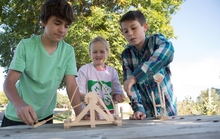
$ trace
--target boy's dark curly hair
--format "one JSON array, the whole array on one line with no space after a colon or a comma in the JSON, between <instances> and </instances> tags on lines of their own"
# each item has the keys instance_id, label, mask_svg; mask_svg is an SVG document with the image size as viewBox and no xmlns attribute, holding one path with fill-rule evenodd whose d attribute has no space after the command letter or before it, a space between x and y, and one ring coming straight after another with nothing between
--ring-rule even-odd
<instances>
[{"instance_id":1,"label":"boy's dark curly hair","mask_svg":"<svg viewBox=\"0 0 220 139\"><path fill-rule=\"evenodd\" d=\"M69 23L70 23L70 24L76 20L76 19L73 13L73 10L69 3L65 0L47 0L43 5L41 10L41 14L40 18L42 22L46 24L48 20L51 16L55 16L59 18L64 19Z\"/></svg>"}]
</instances>

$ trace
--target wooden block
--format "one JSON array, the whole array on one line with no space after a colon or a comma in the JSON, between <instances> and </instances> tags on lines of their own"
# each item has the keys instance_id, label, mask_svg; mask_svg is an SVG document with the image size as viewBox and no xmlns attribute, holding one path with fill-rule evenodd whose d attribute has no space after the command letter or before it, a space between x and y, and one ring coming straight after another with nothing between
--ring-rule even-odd
<instances>
[{"instance_id":1,"label":"wooden block","mask_svg":"<svg viewBox=\"0 0 220 139\"><path fill-rule=\"evenodd\" d=\"M123 119L123 107L120 107L121 119Z\"/></svg>"},{"instance_id":2,"label":"wooden block","mask_svg":"<svg viewBox=\"0 0 220 139\"><path fill-rule=\"evenodd\" d=\"M168 116L161 116L160 118L161 120L165 120L169 119Z\"/></svg>"},{"instance_id":3,"label":"wooden block","mask_svg":"<svg viewBox=\"0 0 220 139\"><path fill-rule=\"evenodd\" d=\"M64 129L69 129L71 127L69 126L65 126L66 125L71 122L71 119L69 118L65 120L64 119Z\"/></svg>"}]
</instances>

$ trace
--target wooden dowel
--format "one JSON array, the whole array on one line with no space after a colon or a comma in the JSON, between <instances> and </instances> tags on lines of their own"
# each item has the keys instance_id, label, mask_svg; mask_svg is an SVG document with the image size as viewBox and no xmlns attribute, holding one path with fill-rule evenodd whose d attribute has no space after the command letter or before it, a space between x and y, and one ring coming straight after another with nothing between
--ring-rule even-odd
<instances>
[{"instance_id":1,"label":"wooden dowel","mask_svg":"<svg viewBox=\"0 0 220 139\"><path fill-rule=\"evenodd\" d=\"M78 84L71 98L70 102L72 105L72 101L77 89L78 89Z\"/></svg>"},{"instance_id":2,"label":"wooden dowel","mask_svg":"<svg viewBox=\"0 0 220 139\"><path fill-rule=\"evenodd\" d=\"M111 96L108 91L100 80L98 79L101 84L106 92L107 92L108 96L109 96L113 106L113 109L115 109L115 106Z\"/></svg>"},{"instance_id":3,"label":"wooden dowel","mask_svg":"<svg viewBox=\"0 0 220 139\"><path fill-rule=\"evenodd\" d=\"M59 113L58 113L52 117L37 123L34 125L33 124L33 128L39 127L40 126L51 120L60 115L66 112L79 106L83 104L81 103L85 103L83 102L82 102L78 104L73 107L68 109L68 110L63 111Z\"/></svg>"}]
</instances>

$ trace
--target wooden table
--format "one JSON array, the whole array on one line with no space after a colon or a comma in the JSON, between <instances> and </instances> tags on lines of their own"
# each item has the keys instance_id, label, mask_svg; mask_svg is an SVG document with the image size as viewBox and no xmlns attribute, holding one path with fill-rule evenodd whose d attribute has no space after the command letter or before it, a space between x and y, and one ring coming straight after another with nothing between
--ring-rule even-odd
<instances>
[{"instance_id":1,"label":"wooden table","mask_svg":"<svg viewBox=\"0 0 220 139\"><path fill-rule=\"evenodd\" d=\"M148 118L144 120L123 120L122 126L111 125L98 125L94 128L90 128L90 126L84 126L70 127L70 129L64 129L62 123L56 124L46 124L41 126L37 128L33 128L29 126L15 126L0 128L0 139L133 139L137 138L140 139L144 138L151 139L220 139L220 116L185 116L181 117L170 117L170 119L162 121Z\"/></svg>"}]
</instances>

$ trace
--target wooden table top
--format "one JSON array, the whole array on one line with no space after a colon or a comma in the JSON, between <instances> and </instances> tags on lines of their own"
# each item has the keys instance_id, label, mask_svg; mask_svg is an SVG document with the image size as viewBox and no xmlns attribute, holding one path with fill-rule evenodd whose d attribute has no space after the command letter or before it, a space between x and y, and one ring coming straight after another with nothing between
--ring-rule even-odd
<instances>
[{"instance_id":1,"label":"wooden table top","mask_svg":"<svg viewBox=\"0 0 220 139\"><path fill-rule=\"evenodd\" d=\"M143 120L130 120L126 119L122 121L122 126L117 126L113 124L101 125L96 125L95 129L88 126L74 126L69 129L64 129L64 123L52 124L45 124L36 128L32 128L31 126L12 126L8 127L0 128L0 139L74 139L120 139L133 139L137 138L142 139L142 138L155 139L220 139L220 116L178 116L176 117L171 117L167 120L158 120L151 118L147 118Z\"/></svg>"}]
</instances>

